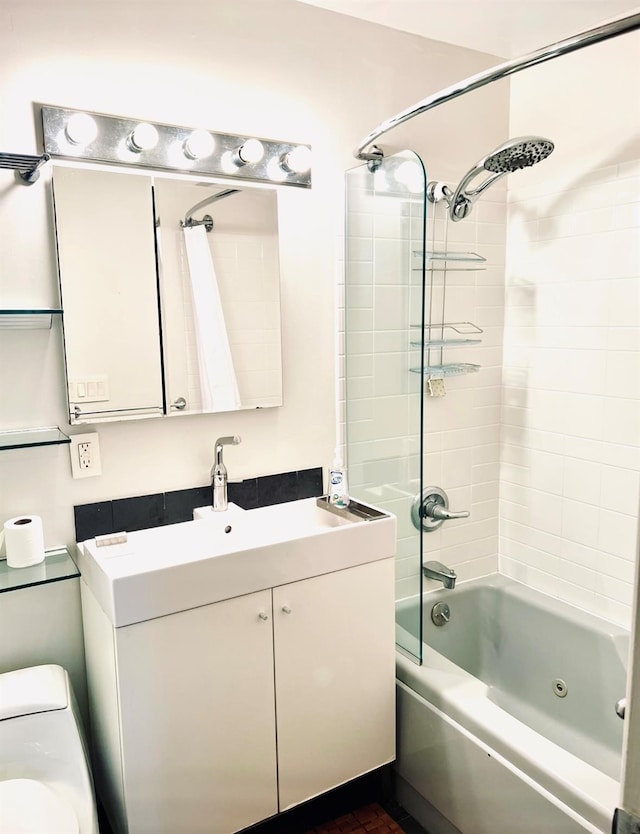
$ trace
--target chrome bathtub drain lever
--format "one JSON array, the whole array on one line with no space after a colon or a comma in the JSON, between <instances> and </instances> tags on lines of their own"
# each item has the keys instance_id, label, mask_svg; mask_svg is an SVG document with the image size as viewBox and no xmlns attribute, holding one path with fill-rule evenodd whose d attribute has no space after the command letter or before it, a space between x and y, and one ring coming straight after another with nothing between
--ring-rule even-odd
<instances>
[{"instance_id":1,"label":"chrome bathtub drain lever","mask_svg":"<svg viewBox=\"0 0 640 834\"><path fill-rule=\"evenodd\" d=\"M450 620L450 609L448 604L444 602L438 602L433 607L431 611L431 617L433 624L439 627L446 625Z\"/></svg>"}]
</instances>

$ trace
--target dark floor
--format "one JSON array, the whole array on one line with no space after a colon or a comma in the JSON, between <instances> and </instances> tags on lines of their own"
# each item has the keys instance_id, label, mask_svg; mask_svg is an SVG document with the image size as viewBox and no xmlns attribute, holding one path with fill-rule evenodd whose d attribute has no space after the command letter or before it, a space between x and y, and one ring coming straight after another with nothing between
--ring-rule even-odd
<instances>
[{"instance_id":1,"label":"dark floor","mask_svg":"<svg viewBox=\"0 0 640 834\"><path fill-rule=\"evenodd\" d=\"M271 819L245 830L244 834L303 834L317 827L325 826L332 821L376 803L394 820L405 834L428 834L393 798L393 776L390 768L384 768L369 774ZM101 808L99 807L99 826L100 834L113 834Z\"/></svg>"}]
</instances>

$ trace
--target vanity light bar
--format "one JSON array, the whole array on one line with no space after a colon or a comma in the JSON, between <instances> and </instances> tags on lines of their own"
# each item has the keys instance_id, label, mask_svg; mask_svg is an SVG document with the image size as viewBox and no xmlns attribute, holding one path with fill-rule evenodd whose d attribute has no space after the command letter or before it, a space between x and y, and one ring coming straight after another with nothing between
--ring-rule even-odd
<instances>
[{"instance_id":1,"label":"vanity light bar","mask_svg":"<svg viewBox=\"0 0 640 834\"><path fill-rule=\"evenodd\" d=\"M213 175L230 178L311 188L311 148L307 145L216 132L173 125L168 125L42 105L41 110L45 152L54 157L90 161ZM292 165L290 160L303 160L302 165Z\"/></svg>"}]
</instances>

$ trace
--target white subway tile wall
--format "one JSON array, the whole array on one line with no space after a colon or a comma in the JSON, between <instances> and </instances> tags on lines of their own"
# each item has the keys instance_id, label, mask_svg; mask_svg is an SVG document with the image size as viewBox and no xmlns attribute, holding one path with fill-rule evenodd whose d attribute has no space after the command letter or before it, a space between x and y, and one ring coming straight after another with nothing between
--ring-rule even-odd
<instances>
[{"instance_id":1,"label":"white subway tile wall","mask_svg":"<svg viewBox=\"0 0 640 834\"><path fill-rule=\"evenodd\" d=\"M640 489L640 162L629 162L590 173L588 186L565 179L519 190L507 209L506 192L495 188L477 203L464 223L446 223L444 206L427 204L427 248L477 252L487 258L486 270L446 272L445 321L471 321L483 329L482 344L446 350L446 360L481 364L480 373L446 378L446 397L425 397L424 482L447 490L453 509L471 509L470 519L449 522L423 538L424 558L436 558L456 569L461 580L498 571L612 621L629 627L637 552L637 523ZM419 543L410 519L410 506L419 488L419 389L407 367L419 364L419 353L409 353L407 329L415 321L420 287L409 261L419 235L420 199L376 198L363 172L359 192L350 194L347 263L349 288L347 381L344 356L344 276L339 263L339 441L345 447L345 387L349 389L349 474L352 493L398 514L397 599L415 594L419 583ZM442 309L442 271L435 271L430 303L436 320Z\"/></svg>"},{"instance_id":2,"label":"white subway tile wall","mask_svg":"<svg viewBox=\"0 0 640 834\"><path fill-rule=\"evenodd\" d=\"M364 169L349 174L346 258L348 307L345 314L343 286L339 295L338 321L346 323L347 360L345 370L344 333L339 336L339 437L342 445L348 439L349 486L353 495L394 512L398 518L396 596L399 600L418 592L420 580L420 538L410 519L411 505L420 488L420 374L409 371L420 366L420 349L409 343L420 339L422 283L419 262L425 209L422 194L383 193L373 187L373 177ZM429 363L472 363L481 365L480 372L445 378L445 397L424 396L424 486L440 486L448 493L452 510L470 509L470 519L449 521L437 531L423 535L424 558L440 560L457 571L460 581L498 570L498 518L502 344L506 218L506 191L496 187L490 196L477 204L467 221L455 224L446 220L446 206L427 204L427 250L477 253L487 258L486 267L479 270L453 265L427 271L426 322L471 322L483 330L480 344L430 350ZM348 429L345 425L344 389L348 390Z\"/></svg>"},{"instance_id":3,"label":"white subway tile wall","mask_svg":"<svg viewBox=\"0 0 640 834\"><path fill-rule=\"evenodd\" d=\"M637 547L637 524L640 488L640 160L600 169L574 183L568 177L519 190L510 201L506 291L500 490L500 570L523 582L629 628Z\"/></svg>"}]
</instances>

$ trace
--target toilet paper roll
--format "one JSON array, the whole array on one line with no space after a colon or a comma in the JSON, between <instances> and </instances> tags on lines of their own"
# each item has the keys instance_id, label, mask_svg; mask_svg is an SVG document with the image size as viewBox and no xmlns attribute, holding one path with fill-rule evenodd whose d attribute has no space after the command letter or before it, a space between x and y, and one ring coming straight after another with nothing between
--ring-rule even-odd
<instances>
[{"instance_id":1,"label":"toilet paper roll","mask_svg":"<svg viewBox=\"0 0 640 834\"><path fill-rule=\"evenodd\" d=\"M14 568L26 567L37 564L43 561L45 557L42 519L38 516L21 516L10 519L4 523L3 529L5 542L7 565Z\"/></svg>"}]
</instances>

